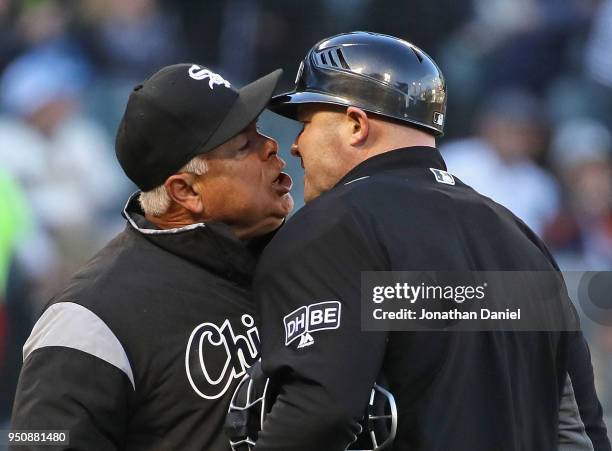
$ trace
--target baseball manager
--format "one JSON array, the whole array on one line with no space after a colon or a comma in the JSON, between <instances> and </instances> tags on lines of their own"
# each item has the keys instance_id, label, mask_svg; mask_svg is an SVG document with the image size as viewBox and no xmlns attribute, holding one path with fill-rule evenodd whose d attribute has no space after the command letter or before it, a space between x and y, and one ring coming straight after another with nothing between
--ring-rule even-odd
<instances>
[{"instance_id":1,"label":"baseball manager","mask_svg":"<svg viewBox=\"0 0 612 451\"><path fill-rule=\"evenodd\" d=\"M13 430L67 430L69 443L53 449L105 450L194 450L225 451L231 449L222 428L230 397L238 381L258 358L259 340L250 286L256 259L269 234L279 227L294 205L290 195L291 179L282 170L284 163L279 157L277 143L258 131L255 121L270 99L281 72L276 71L238 90L227 79L198 64L179 64L163 68L132 91L117 134L116 153L123 170L141 190L129 200L123 213L127 221L126 228L74 276L65 290L50 301L23 348L24 359L12 417ZM45 449L46 444L32 443L26 449Z\"/></svg>"}]
</instances>

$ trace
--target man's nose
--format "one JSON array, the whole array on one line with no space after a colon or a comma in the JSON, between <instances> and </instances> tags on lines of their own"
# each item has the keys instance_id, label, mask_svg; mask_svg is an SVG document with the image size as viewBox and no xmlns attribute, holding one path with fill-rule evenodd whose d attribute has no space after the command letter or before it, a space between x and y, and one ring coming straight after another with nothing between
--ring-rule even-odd
<instances>
[{"instance_id":1,"label":"man's nose","mask_svg":"<svg viewBox=\"0 0 612 451\"><path fill-rule=\"evenodd\" d=\"M280 169L284 168L286 165L285 161L279 157L278 152L278 142L274 139L266 136L266 141L263 147L264 149L263 159L266 161L273 159L277 159L280 163Z\"/></svg>"},{"instance_id":2,"label":"man's nose","mask_svg":"<svg viewBox=\"0 0 612 451\"><path fill-rule=\"evenodd\" d=\"M262 155L264 160L267 160L278 154L278 142L274 139L266 136L265 138L265 142L263 148L263 155Z\"/></svg>"}]
</instances>

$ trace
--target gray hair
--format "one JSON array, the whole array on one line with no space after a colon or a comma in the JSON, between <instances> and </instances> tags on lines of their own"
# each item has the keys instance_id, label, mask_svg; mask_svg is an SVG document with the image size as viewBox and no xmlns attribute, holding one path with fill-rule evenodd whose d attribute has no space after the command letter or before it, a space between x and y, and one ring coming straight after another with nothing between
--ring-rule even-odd
<instances>
[{"instance_id":1,"label":"gray hair","mask_svg":"<svg viewBox=\"0 0 612 451\"><path fill-rule=\"evenodd\" d=\"M165 186L163 184L146 192L142 192L139 197L139 202L145 214L151 216L161 216L167 211L171 204L171 199L166 190ZM202 175L206 173L208 169L206 160L201 156L196 156L180 169L176 173L192 173L198 175Z\"/></svg>"}]
</instances>

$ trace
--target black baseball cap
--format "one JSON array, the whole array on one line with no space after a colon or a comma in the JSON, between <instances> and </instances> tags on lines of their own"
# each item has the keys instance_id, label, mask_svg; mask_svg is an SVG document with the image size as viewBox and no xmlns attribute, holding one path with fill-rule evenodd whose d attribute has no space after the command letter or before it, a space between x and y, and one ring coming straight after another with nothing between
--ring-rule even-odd
<instances>
[{"instance_id":1,"label":"black baseball cap","mask_svg":"<svg viewBox=\"0 0 612 451\"><path fill-rule=\"evenodd\" d=\"M161 185L164 181L197 155L208 152L232 138L249 125L266 108L283 70L279 69L237 90L220 75L198 64L177 64L163 68L134 88L130 95L124 115L119 125L116 140L116 155L121 166L128 177L144 192Z\"/></svg>"}]
</instances>

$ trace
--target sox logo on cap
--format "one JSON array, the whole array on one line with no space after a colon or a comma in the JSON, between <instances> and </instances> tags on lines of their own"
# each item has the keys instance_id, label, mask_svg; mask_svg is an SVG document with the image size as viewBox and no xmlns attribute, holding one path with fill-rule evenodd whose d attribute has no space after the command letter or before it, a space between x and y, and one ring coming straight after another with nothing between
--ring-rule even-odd
<instances>
[{"instance_id":1,"label":"sox logo on cap","mask_svg":"<svg viewBox=\"0 0 612 451\"><path fill-rule=\"evenodd\" d=\"M221 85L222 83L225 87L230 88L231 84L221 76L218 74L194 64L190 67L189 72L190 77L196 80L202 80L208 78L209 80L209 86L212 90L215 84Z\"/></svg>"}]
</instances>

